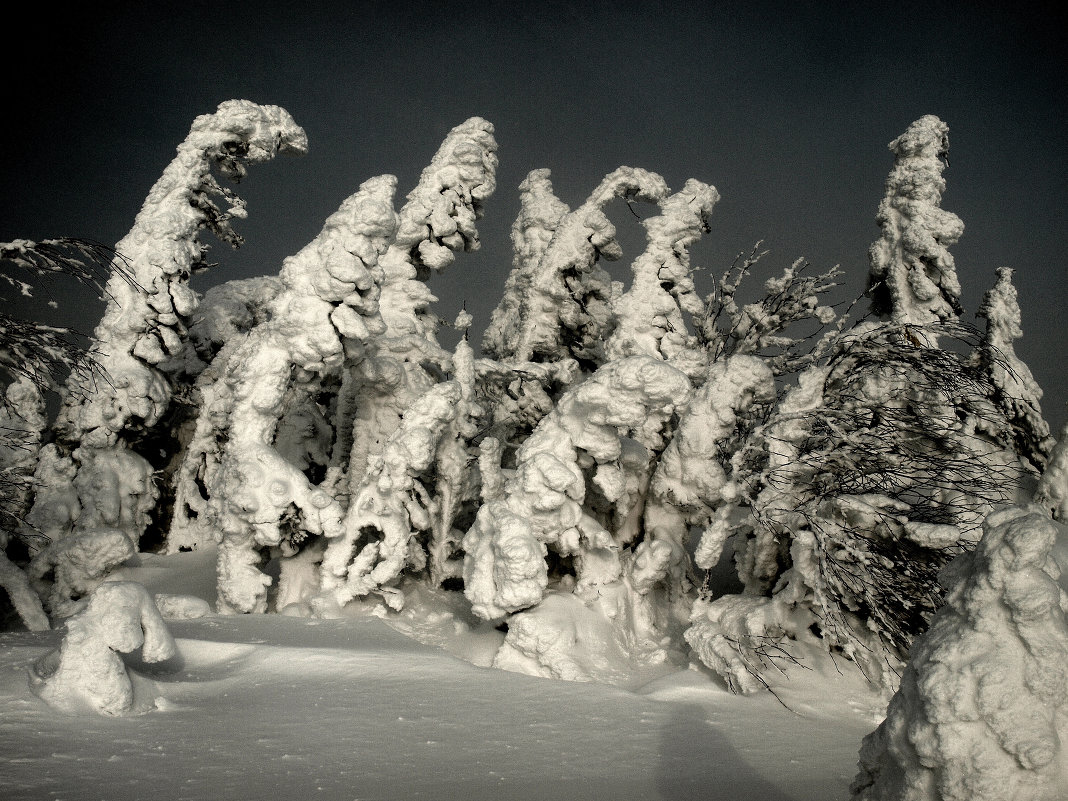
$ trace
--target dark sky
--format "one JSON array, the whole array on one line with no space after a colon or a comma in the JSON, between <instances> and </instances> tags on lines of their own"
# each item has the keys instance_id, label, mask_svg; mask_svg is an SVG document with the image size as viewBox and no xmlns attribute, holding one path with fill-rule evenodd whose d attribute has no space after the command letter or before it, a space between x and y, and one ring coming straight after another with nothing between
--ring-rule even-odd
<instances>
[{"instance_id":1,"label":"dark sky","mask_svg":"<svg viewBox=\"0 0 1068 801\"><path fill-rule=\"evenodd\" d=\"M387 172L399 176L399 203L448 130L473 114L494 122L500 147L498 189L480 226L484 249L464 256L432 283L442 316L451 320L464 300L482 332L510 267L509 228L518 208L517 186L531 168L550 167L558 196L574 208L611 169L624 164L659 171L676 190L691 176L715 185L722 194L711 232L695 251L695 262L716 276L759 239L770 252L752 286L801 255L822 269L839 263L847 274L840 298L854 298L863 288L875 213L892 160L886 145L922 114L937 114L950 125L951 163L943 206L962 217L967 230L954 251L970 317L1000 265L1015 267L1026 334L1016 347L1046 391L1044 411L1058 430L1067 417L1065 325L1068 277L1066 68L1063 29L1034 4L917 2L867 3L670 2L618 3L592 1L531 3L321 3L101 3L76 11L27 3L28 21L7 26L4 55L5 156L0 164L0 241L70 235L115 243L127 232L148 190L197 116L234 97L284 106L309 134L310 154L254 167L238 191L248 201L249 219L237 225L248 241L243 250L214 249L220 266L197 285L279 271L282 259L314 237L326 217L368 177ZM67 322L91 329L102 307L64 284L52 288ZM610 213L637 246L640 230L623 205ZM626 280L629 257L615 269Z\"/></svg>"}]
</instances>

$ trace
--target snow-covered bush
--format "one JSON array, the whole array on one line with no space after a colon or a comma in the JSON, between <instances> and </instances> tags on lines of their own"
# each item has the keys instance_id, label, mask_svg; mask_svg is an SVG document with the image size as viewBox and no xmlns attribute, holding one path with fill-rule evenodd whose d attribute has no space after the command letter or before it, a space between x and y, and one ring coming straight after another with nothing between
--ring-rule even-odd
<instances>
[{"instance_id":1,"label":"snow-covered bush","mask_svg":"<svg viewBox=\"0 0 1068 801\"><path fill-rule=\"evenodd\" d=\"M139 710L128 669L119 654L140 650L143 662L160 662L175 656L176 646L152 598L143 585L133 582L105 582L96 589L82 609L66 622L66 633L59 649L48 653L32 667L30 679L33 691L50 705L65 711L88 709L107 715L121 715ZM152 705L150 700L143 703L146 709Z\"/></svg>"},{"instance_id":2,"label":"snow-covered bush","mask_svg":"<svg viewBox=\"0 0 1068 801\"><path fill-rule=\"evenodd\" d=\"M1059 797L1068 763L1063 744L1068 732L1068 599L1057 583L1059 572L1051 554L1056 540L1068 536L1068 531L1034 507L1011 507L992 514L985 523L983 537L973 552L962 555L945 570L942 579L948 591L945 605L935 615L929 630L915 641L900 687L890 703L886 720L864 740L860 753L860 771L853 784L854 800L867 801L1051 801Z\"/></svg>"}]
</instances>

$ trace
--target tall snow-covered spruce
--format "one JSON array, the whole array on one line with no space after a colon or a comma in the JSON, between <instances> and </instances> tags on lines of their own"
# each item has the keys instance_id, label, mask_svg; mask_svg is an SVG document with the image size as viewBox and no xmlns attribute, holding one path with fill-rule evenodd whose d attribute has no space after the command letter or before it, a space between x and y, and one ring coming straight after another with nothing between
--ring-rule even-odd
<instances>
[{"instance_id":1,"label":"tall snow-covered spruce","mask_svg":"<svg viewBox=\"0 0 1068 801\"><path fill-rule=\"evenodd\" d=\"M60 544L68 537L91 539L121 532L135 549L151 520L157 495L154 479L161 453L157 437L169 438L166 416L173 392L167 363L180 356L186 346L185 331L199 299L188 283L191 273L203 266L207 247L199 240L201 230L208 229L224 242L236 246L242 241L231 225L231 218L245 216L243 201L216 181L212 168L235 181L246 175L247 165L263 162L281 152L304 153L307 137L284 109L235 100L222 103L216 112L196 118L176 157L153 187L129 234L115 246L120 256L106 288L109 302L94 335L98 362L107 379L74 373L64 389L56 442L44 447L38 467L38 491L27 520L66 554L92 554L93 548L72 549ZM224 212L213 199L221 197L229 205Z\"/></svg>"},{"instance_id":2,"label":"tall snow-covered spruce","mask_svg":"<svg viewBox=\"0 0 1068 801\"><path fill-rule=\"evenodd\" d=\"M886 194L878 209L877 220L882 233L869 250L870 267L869 282L873 311L899 325L920 325L957 320L962 310L959 299L961 290L953 258L947 249L959 240L964 228L960 217L939 207L946 183L942 175L948 159L948 126L934 115L927 115L912 123L907 131L888 145L895 156L895 164L886 181Z\"/></svg>"}]
</instances>

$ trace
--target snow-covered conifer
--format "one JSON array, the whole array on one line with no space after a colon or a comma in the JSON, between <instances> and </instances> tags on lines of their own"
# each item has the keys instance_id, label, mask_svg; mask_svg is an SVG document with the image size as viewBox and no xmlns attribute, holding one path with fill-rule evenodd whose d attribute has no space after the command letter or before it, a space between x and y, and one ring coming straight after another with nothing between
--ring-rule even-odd
<instances>
[{"instance_id":1,"label":"snow-covered conifer","mask_svg":"<svg viewBox=\"0 0 1068 801\"><path fill-rule=\"evenodd\" d=\"M589 379L568 392L519 449L515 474L505 482L502 496L484 504L463 543L465 592L477 614L489 620L537 604L549 582L546 549L573 560L579 592L618 580L622 574L621 550L637 531L625 523L637 507L654 453L663 449L662 428L672 412L690 396L690 385L684 374L653 357L637 356L609 363Z\"/></svg>"},{"instance_id":2,"label":"snow-covered conifer","mask_svg":"<svg viewBox=\"0 0 1068 801\"><path fill-rule=\"evenodd\" d=\"M941 577L948 591L945 604L935 615L928 631L915 641L899 689L891 701L883 724L865 739L860 752L860 770L852 786L855 801L1008 801L1053 801L1060 798L1068 763L1064 745L1068 730L1068 600L1056 581L1060 573L1052 555L1054 544L1068 532L1035 507L1010 507L991 515L984 524L984 535L973 552L959 556Z\"/></svg>"},{"instance_id":3,"label":"snow-covered conifer","mask_svg":"<svg viewBox=\"0 0 1068 801\"><path fill-rule=\"evenodd\" d=\"M702 351L694 335L690 333L682 312L696 318L704 312L704 305L695 288L689 262L689 246L708 230L708 220L720 195L715 188L691 178L682 190L660 201L661 214L642 221L647 233L647 248L632 264L632 282L630 288L613 303L614 328L605 346L606 355L610 360L641 354L655 355L670 361L689 375L695 375L703 369Z\"/></svg>"},{"instance_id":4,"label":"snow-covered conifer","mask_svg":"<svg viewBox=\"0 0 1068 801\"><path fill-rule=\"evenodd\" d=\"M575 358L595 369L604 363L603 338L609 331L613 293L611 277L597 264L598 259L617 260L623 253L616 239L616 229L604 212L605 206L614 198L635 199L656 203L666 198L668 187L660 176L639 168L621 167L608 175L581 206L559 218L551 239L532 269L533 257L520 265L529 279L515 282L522 287L522 298L518 304L509 295L509 303L516 307L516 325L509 330L508 347L515 362L544 362ZM547 198L551 211L545 216L550 220L557 210Z\"/></svg>"},{"instance_id":5,"label":"snow-covered conifer","mask_svg":"<svg viewBox=\"0 0 1068 801\"><path fill-rule=\"evenodd\" d=\"M283 288L272 302L270 318L253 328L236 349L220 351L228 360L201 415L208 420L204 427L221 425L223 441L216 467L207 475L208 517L222 534L219 555L220 608L243 612L264 611L267 577L256 568L259 548L281 545L286 534L284 521L292 517L303 536L337 531L343 511L332 494L314 486L298 465L277 450L279 421L304 400L323 374L339 371L344 359L344 338L358 343L384 331L377 304L381 275L378 261L396 230L396 217L391 203L396 180L390 175L367 180L326 222L321 233L299 253L285 261L281 276Z\"/></svg>"},{"instance_id":6,"label":"snow-covered conifer","mask_svg":"<svg viewBox=\"0 0 1068 801\"><path fill-rule=\"evenodd\" d=\"M882 233L870 248L869 289L874 313L899 325L918 325L955 321L961 313L959 298L961 289L949 247L958 241L965 227L958 216L939 207L946 183L942 175L948 155L948 126L934 115L927 115L912 123L904 133L888 145L895 157L895 164L886 181L886 194L879 207L877 220Z\"/></svg>"},{"instance_id":7,"label":"snow-covered conifer","mask_svg":"<svg viewBox=\"0 0 1068 801\"><path fill-rule=\"evenodd\" d=\"M224 242L237 246L242 240L229 223L233 217L245 217L244 202L217 182L212 167L235 181L245 176L248 165L267 161L280 152L304 152L307 142L303 131L282 108L235 100L222 103L215 113L197 117L176 156L153 187L127 236L115 247L119 255L106 288L109 303L94 333L99 362L109 380L92 384L91 377L73 374L66 387L58 427L62 444L72 454L57 453L56 457L72 459L80 476L79 500L82 507L69 515L79 528L121 527L135 545L144 531L145 517L110 515L114 503L94 498L97 489L114 495L117 480L119 496L151 496L152 461L137 452L137 440L159 424L169 405L172 392L165 363L181 354L185 346L185 328L197 304L197 295L188 285L189 276L204 265L205 246L199 239L201 230L208 229ZM67 487L42 485L35 501L36 508L66 501ZM220 197L230 206L223 212L212 198Z\"/></svg>"},{"instance_id":8,"label":"snow-covered conifer","mask_svg":"<svg viewBox=\"0 0 1068 801\"><path fill-rule=\"evenodd\" d=\"M1016 450L1035 470L1041 470L1054 443L1040 407L1042 390L1034 379L1028 366L1017 357L1012 343L1022 336L1021 316L1016 289L1012 282L1012 268L997 268L997 280L994 287L987 291L977 315L987 320L987 329L979 350L979 357L989 373L994 388L993 401L1003 413L1011 426Z\"/></svg>"},{"instance_id":9,"label":"snow-covered conifer","mask_svg":"<svg viewBox=\"0 0 1068 801\"><path fill-rule=\"evenodd\" d=\"M516 348L520 342L522 316L537 277L540 262L562 218L569 212L569 207L553 194L549 170L544 168L531 171L520 185L520 211L511 228L511 239L513 246L513 267L506 281L501 299L494 311L481 343L482 354L503 362L516 361Z\"/></svg>"},{"instance_id":10,"label":"snow-covered conifer","mask_svg":"<svg viewBox=\"0 0 1068 801\"><path fill-rule=\"evenodd\" d=\"M59 648L45 655L31 669L31 686L36 694L51 705L65 711L75 712L87 708L105 715L120 715L139 711L128 669L119 654L140 650L142 659L149 663L165 661L177 653L176 645L151 596L143 585L133 582L104 582L95 590L84 608L66 622L66 634ZM154 705L147 699L143 706L147 710Z\"/></svg>"},{"instance_id":11,"label":"snow-covered conifer","mask_svg":"<svg viewBox=\"0 0 1068 801\"><path fill-rule=\"evenodd\" d=\"M347 460L347 491L355 493L373 456L379 452L398 425L405 409L442 378L451 366L450 354L439 345L436 337L437 319L428 308L436 300L424 282L431 273L443 270L453 262L455 252L476 250L480 245L476 224L485 202L495 189L497 158L492 124L475 116L450 131L399 212L397 234L380 260L383 272L380 306L385 331L369 342L367 348L347 362L336 423L339 441L350 447L342 449Z\"/></svg>"},{"instance_id":12,"label":"snow-covered conifer","mask_svg":"<svg viewBox=\"0 0 1068 801\"><path fill-rule=\"evenodd\" d=\"M1049 510L1054 519L1068 524L1068 423L1062 429L1060 436L1051 452L1036 490L1034 502Z\"/></svg>"}]
</instances>

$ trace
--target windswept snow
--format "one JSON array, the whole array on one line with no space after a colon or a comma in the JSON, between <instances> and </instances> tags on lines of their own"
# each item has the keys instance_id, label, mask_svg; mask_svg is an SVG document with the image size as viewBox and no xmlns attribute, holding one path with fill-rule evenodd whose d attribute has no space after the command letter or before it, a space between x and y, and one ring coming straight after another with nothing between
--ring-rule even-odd
<instances>
[{"instance_id":1,"label":"windswept snow","mask_svg":"<svg viewBox=\"0 0 1068 801\"><path fill-rule=\"evenodd\" d=\"M813 671L798 670L776 690L787 709L769 694L743 698L731 694L708 672L670 664L638 687L554 681L485 667L504 635L435 599L437 613L427 615L429 599L413 594L402 613L387 612L380 603L350 604L343 619L317 620L275 615L217 616L168 621L178 654L165 662L150 665L129 656L137 702L156 704L150 713L120 717L66 714L52 709L29 690L28 667L62 641L62 631L6 633L0 643L0 781L6 801L52 799L106 800L307 798L376 801L431 799L559 800L688 799L743 801L802 801L844 798L855 770L858 743L880 718L883 704L852 668L837 674L831 661L812 661ZM170 592L178 585L214 600L211 549L168 556L142 555L116 577L145 583L151 592Z\"/></svg>"}]
</instances>

